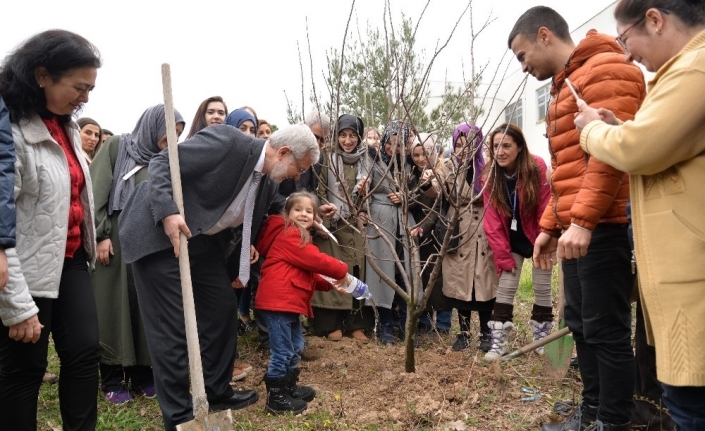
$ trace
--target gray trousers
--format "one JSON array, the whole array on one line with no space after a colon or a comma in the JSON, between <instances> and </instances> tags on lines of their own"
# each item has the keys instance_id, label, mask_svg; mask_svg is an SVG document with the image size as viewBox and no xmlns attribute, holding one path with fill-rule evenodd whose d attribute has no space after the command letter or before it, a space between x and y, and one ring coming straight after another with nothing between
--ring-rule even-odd
<instances>
[{"instance_id":1,"label":"gray trousers","mask_svg":"<svg viewBox=\"0 0 705 431\"><path fill-rule=\"evenodd\" d=\"M179 265L172 248L143 257L132 264L138 297L153 367L156 390L166 430L174 430L176 425L193 419L191 394L189 390L189 368ZM230 385L237 341L237 301L230 285L222 249L215 236L200 235L189 240L190 264L198 330L205 385L208 401L231 397L234 393Z\"/></svg>"}]
</instances>

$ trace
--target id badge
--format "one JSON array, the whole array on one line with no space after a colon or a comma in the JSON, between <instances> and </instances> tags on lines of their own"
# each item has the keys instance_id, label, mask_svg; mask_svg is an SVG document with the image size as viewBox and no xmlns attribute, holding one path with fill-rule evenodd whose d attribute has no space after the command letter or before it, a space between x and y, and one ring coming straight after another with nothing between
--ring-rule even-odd
<instances>
[{"instance_id":1,"label":"id badge","mask_svg":"<svg viewBox=\"0 0 705 431\"><path fill-rule=\"evenodd\" d=\"M513 231L517 231L517 220L513 218L511 221L511 230Z\"/></svg>"}]
</instances>

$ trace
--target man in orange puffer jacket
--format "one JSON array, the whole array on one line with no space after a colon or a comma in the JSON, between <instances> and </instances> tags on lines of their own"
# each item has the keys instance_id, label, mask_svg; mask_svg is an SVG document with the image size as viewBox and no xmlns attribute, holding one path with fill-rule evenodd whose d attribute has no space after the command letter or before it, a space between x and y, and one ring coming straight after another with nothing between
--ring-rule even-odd
<instances>
[{"instance_id":1,"label":"man in orange puffer jacket","mask_svg":"<svg viewBox=\"0 0 705 431\"><path fill-rule=\"evenodd\" d=\"M630 293L633 286L627 228L626 206L629 194L628 176L581 151L573 119L578 109L576 100L565 82L569 77L579 96L591 106L609 108L622 120L632 119L645 95L645 84L642 72L634 64L626 62L624 54L614 38L591 30L577 46L572 42L566 21L551 8L538 6L528 10L519 18L509 36L508 45L522 65L523 70L541 81L552 78L552 99L546 119L547 134L552 158L552 196L540 222L542 232L535 242L534 264L548 269L552 266L556 252L562 260L566 301L565 318L575 340L583 385L583 400L572 416L563 424L544 424L543 431L599 429L604 430L629 430L635 370L631 343L631 318Z\"/></svg>"}]
</instances>

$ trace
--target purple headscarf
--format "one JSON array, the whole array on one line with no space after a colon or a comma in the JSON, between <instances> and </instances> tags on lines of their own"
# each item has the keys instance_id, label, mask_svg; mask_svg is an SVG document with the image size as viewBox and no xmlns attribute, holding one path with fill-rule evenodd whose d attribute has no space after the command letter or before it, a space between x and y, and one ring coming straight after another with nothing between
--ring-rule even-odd
<instances>
[{"instance_id":1,"label":"purple headscarf","mask_svg":"<svg viewBox=\"0 0 705 431\"><path fill-rule=\"evenodd\" d=\"M474 171L474 177L473 188L476 194L479 194L482 188L480 178L485 165L485 162L482 154L480 148L483 142L483 135L481 129L475 125L471 125L467 123L463 123L456 127L452 135L453 153L455 152L454 148L457 141L461 136L465 136L469 139L474 138L474 144L470 150L472 155L474 153L473 167Z\"/></svg>"}]
</instances>

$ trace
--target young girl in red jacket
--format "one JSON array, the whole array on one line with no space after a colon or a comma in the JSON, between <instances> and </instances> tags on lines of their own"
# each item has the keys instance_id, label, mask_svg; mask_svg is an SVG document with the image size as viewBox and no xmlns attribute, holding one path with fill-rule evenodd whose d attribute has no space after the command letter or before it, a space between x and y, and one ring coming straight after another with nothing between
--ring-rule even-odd
<instances>
[{"instance_id":1,"label":"young girl in red jacket","mask_svg":"<svg viewBox=\"0 0 705 431\"><path fill-rule=\"evenodd\" d=\"M304 345L303 329L300 320L300 314L313 318L311 299L315 290L328 291L333 287L342 293L347 293L341 286L347 282L348 265L319 251L312 243L309 231L313 225L319 205L316 196L307 192L296 192L288 197L282 215L270 216L261 229L256 248L265 259L261 269L261 278L254 306L260 311L267 324L270 340L270 359L265 381L267 389L266 411L273 413L292 412L296 415L306 409L307 403L315 397L315 391L310 387L297 385L299 373L298 365ZM338 280L335 286L322 278L319 274Z\"/></svg>"},{"instance_id":2,"label":"young girl in red jacket","mask_svg":"<svg viewBox=\"0 0 705 431\"><path fill-rule=\"evenodd\" d=\"M513 302L519 283L524 259L531 259L536 238L540 232L539 221L549 200L550 190L546 173L546 163L539 157L531 155L521 129L513 124L505 123L494 130L489 136L489 155L495 162L486 165L484 176L486 180L484 199L486 211L483 222L486 235L494 256L495 266L500 277L496 301L489 325L491 332L492 346L485 356L485 360L495 360L508 352L508 335L513 329ZM532 279L535 298L530 322L535 340L545 337L553 327L551 280L552 271L533 268ZM543 354L543 347L536 351Z\"/></svg>"}]
</instances>

